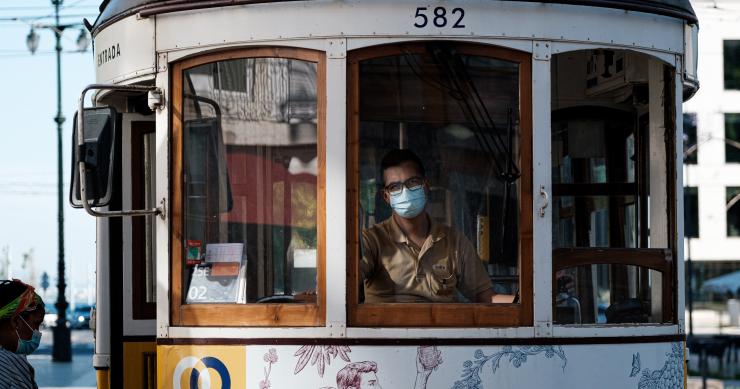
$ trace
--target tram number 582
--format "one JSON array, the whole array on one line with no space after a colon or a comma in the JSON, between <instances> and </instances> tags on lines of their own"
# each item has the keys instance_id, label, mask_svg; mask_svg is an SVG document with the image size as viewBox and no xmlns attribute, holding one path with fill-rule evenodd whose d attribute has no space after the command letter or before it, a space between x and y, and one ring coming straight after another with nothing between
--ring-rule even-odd
<instances>
[{"instance_id":1,"label":"tram number 582","mask_svg":"<svg viewBox=\"0 0 740 389\"><path fill-rule=\"evenodd\" d=\"M449 21L448 18L448 13L447 8L440 6L441 7L436 7L429 13L429 7L417 7L416 12L414 16L416 21L413 25L418 28L424 28L429 24L430 20L433 25L439 28L446 27L449 23L453 23L451 28L465 28L466 26L462 23L465 15L464 9L460 8L453 8L451 12L449 12Z\"/></svg>"}]
</instances>

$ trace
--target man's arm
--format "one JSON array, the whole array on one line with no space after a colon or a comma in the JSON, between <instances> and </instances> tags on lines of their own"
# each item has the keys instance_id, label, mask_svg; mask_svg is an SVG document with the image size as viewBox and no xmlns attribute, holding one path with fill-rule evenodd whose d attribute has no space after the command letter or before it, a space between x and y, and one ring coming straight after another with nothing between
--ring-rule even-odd
<instances>
[{"instance_id":1,"label":"man's arm","mask_svg":"<svg viewBox=\"0 0 740 389\"><path fill-rule=\"evenodd\" d=\"M476 297L476 302L481 303L514 303L515 295L501 294L495 294L492 289L489 289L484 291L477 294Z\"/></svg>"}]
</instances>

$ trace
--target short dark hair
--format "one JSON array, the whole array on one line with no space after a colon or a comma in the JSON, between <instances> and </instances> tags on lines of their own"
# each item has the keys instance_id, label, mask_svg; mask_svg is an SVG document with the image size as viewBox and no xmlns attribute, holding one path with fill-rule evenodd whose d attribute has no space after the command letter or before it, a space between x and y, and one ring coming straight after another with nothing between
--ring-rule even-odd
<instances>
[{"instance_id":1,"label":"short dark hair","mask_svg":"<svg viewBox=\"0 0 740 389\"><path fill-rule=\"evenodd\" d=\"M418 173L421 177L425 177L425 170L421 160L414 152L409 149L392 149L381 159L381 175L389 168L398 166L406 162L411 162L416 164Z\"/></svg>"},{"instance_id":2,"label":"short dark hair","mask_svg":"<svg viewBox=\"0 0 740 389\"><path fill-rule=\"evenodd\" d=\"M372 361L364 361L362 362L349 363L337 373L337 385L338 389L345 389L350 387L359 388L361 382L361 378L360 374L365 373L377 373L377 364Z\"/></svg>"}]
</instances>

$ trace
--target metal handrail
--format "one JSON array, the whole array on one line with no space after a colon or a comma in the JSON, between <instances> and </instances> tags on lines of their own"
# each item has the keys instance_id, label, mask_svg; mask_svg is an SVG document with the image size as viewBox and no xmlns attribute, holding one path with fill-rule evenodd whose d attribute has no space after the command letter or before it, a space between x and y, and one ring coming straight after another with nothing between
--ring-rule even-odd
<instances>
[{"instance_id":1,"label":"metal handrail","mask_svg":"<svg viewBox=\"0 0 740 389\"><path fill-rule=\"evenodd\" d=\"M96 217L114 217L135 216L158 215L164 220L166 215L165 206L165 201L163 198L158 207L150 209L138 210L106 211L98 211L92 208L88 201L86 191L86 168L85 163L78 152L75 159L79 172L79 177L80 197L84 208L89 215ZM159 89L153 86L129 85L101 84L91 84L84 88L79 99L79 112L77 116L77 138L76 142L78 151L84 144L84 99L87 92L91 90L113 90L122 91L149 92Z\"/></svg>"}]
</instances>

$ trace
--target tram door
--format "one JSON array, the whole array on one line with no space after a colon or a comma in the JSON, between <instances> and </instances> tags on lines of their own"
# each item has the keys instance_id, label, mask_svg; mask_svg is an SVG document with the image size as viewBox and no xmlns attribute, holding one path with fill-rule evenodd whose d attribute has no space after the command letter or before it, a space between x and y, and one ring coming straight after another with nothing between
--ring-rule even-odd
<instances>
[{"instance_id":1,"label":"tram door","mask_svg":"<svg viewBox=\"0 0 740 389\"><path fill-rule=\"evenodd\" d=\"M107 280L107 293L99 293L98 313L96 327L96 361L107 361L109 376L98 374L98 387L123 388L156 388L156 339L155 335L156 319L155 254L154 224L153 215L118 218L98 218L98 240L105 242L99 250L98 287ZM120 146L115 150L121 154L112 187L114 195L109 210L153 208L155 191L155 123L153 114L123 113L121 117ZM101 363L97 362L95 367L100 369Z\"/></svg>"}]
</instances>

